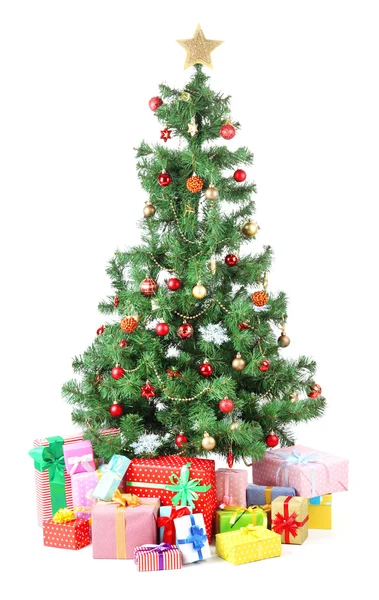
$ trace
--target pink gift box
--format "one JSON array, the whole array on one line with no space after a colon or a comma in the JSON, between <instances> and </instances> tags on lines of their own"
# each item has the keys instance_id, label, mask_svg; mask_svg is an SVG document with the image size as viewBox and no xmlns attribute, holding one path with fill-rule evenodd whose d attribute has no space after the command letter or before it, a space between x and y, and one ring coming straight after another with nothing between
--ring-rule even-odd
<instances>
[{"instance_id":1,"label":"pink gift box","mask_svg":"<svg viewBox=\"0 0 379 600\"><path fill-rule=\"evenodd\" d=\"M108 558L112 559L121 558L133 559L135 547L147 544L157 544L157 521L158 509L160 505L160 500L156 498L140 498L141 504L135 507L127 506L123 511L116 503L108 502L98 502L95 506L92 513L92 532L93 554L93 558ZM115 514L121 510L123 513L121 520L122 532L124 540L125 549L124 556L120 549L120 529L117 530L117 526L116 522L120 516Z\"/></svg>"},{"instance_id":2,"label":"pink gift box","mask_svg":"<svg viewBox=\"0 0 379 600\"><path fill-rule=\"evenodd\" d=\"M220 468L216 470L216 493L218 506L222 506L229 505L246 507L246 492L248 484L248 472L244 469Z\"/></svg>"},{"instance_id":3,"label":"pink gift box","mask_svg":"<svg viewBox=\"0 0 379 600\"><path fill-rule=\"evenodd\" d=\"M63 446L63 451L66 469L70 476L81 473L95 471L96 467L94 461L94 457L91 440L84 440L75 443L65 444Z\"/></svg>"},{"instance_id":4,"label":"pink gift box","mask_svg":"<svg viewBox=\"0 0 379 600\"><path fill-rule=\"evenodd\" d=\"M74 509L77 519L89 519L91 516L91 512L77 511L75 507L93 507L94 502L91 498L90 494L94 489L98 482L98 477L97 472L87 472L83 473L74 474L71 479L72 485L72 496Z\"/></svg>"},{"instance_id":5,"label":"pink gift box","mask_svg":"<svg viewBox=\"0 0 379 600\"><path fill-rule=\"evenodd\" d=\"M258 485L295 487L297 495L309 498L335 492L348 490L348 460L340 457L335 456L300 445L267 451L264 459L253 464L253 482Z\"/></svg>"}]
</instances>

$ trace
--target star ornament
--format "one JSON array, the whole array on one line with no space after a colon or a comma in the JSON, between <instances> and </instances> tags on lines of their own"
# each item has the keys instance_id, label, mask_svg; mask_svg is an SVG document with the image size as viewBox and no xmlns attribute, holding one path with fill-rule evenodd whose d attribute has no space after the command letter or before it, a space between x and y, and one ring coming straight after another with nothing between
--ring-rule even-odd
<instances>
[{"instance_id":1,"label":"star ornament","mask_svg":"<svg viewBox=\"0 0 379 600\"><path fill-rule=\"evenodd\" d=\"M160 139L163 139L165 143L169 139L171 139L171 130L170 130L166 127L165 129L161 130L160 134Z\"/></svg>"},{"instance_id":2,"label":"star ornament","mask_svg":"<svg viewBox=\"0 0 379 600\"><path fill-rule=\"evenodd\" d=\"M213 68L211 58L211 52L224 42L220 41L206 39L200 25L198 25L193 38L189 39L177 40L178 43L186 50L187 54L184 67L185 69L199 63L210 68Z\"/></svg>"},{"instance_id":3,"label":"star ornament","mask_svg":"<svg viewBox=\"0 0 379 600\"><path fill-rule=\"evenodd\" d=\"M143 386L141 386L141 397L146 397L146 399L149 399L151 397L155 397L155 386L150 385L150 382L148 381L145 382L147 383Z\"/></svg>"},{"instance_id":4,"label":"star ornament","mask_svg":"<svg viewBox=\"0 0 379 600\"><path fill-rule=\"evenodd\" d=\"M198 133L198 128L195 119L195 117L192 117L190 123L188 123L188 133L190 133L191 137L192 137Z\"/></svg>"}]
</instances>

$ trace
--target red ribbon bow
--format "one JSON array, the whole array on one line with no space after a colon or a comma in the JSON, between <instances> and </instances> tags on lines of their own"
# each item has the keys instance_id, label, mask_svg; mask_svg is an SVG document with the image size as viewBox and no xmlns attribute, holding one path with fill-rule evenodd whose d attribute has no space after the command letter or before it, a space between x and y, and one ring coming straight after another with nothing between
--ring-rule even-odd
<instances>
[{"instance_id":1,"label":"red ribbon bow","mask_svg":"<svg viewBox=\"0 0 379 600\"><path fill-rule=\"evenodd\" d=\"M190 509L186 506L176 509L172 509L170 516L164 516L158 517L157 522L158 527L164 527L163 542L175 545L176 541L176 532L174 520L176 519L190 514Z\"/></svg>"},{"instance_id":2,"label":"red ribbon bow","mask_svg":"<svg viewBox=\"0 0 379 600\"><path fill-rule=\"evenodd\" d=\"M289 513L289 503L292 497L287 497L284 502L284 516L280 513L276 513L275 518L272 522L272 530L281 535L284 531L285 537L285 543L290 544L290 534L295 538L298 534L297 529L305 524L309 520L309 515L301 522L297 521L298 514L294 511L290 516Z\"/></svg>"}]
</instances>

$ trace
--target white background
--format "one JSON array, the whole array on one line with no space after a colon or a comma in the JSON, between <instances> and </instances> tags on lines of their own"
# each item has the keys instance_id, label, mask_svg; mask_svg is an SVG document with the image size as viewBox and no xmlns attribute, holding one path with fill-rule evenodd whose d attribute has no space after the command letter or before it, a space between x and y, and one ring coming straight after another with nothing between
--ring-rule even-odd
<instances>
[{"instance_id":1,"label":"white background","mask_svg":"<svg viewBox=\"0 0 379 600\"><path fill-rule=\"evenodd\" d=\"M2 303L1 309L4 495L2 546L7 553L13 589L30 596L71 597L147 596L154 585L174 597L185 597L191 584L194 588L191 597L240 595L317 597L363 591L370 586L372 551L365 538L377 539L376 527L369 524L374 516L367 493L375 484L366 457L377 434L377 303L376 286L379 121L377 3L366 1L177 2L26 1L10 0L0 3L0 124ZM298 442L351 458L351 492L334 496L334 529L330 532L312 531L303 547L283 547L283 558L235 568L218 559L169 574L137 574L131 561L92 561L90 548L75 552L44 548L40 529L36 526L32 463L26 453L35 437L71 433L70 410L60 397L61 384L72 376L70 358L86 349L103 319L97 312L97 302L112 291L104 269L114 250L139 241L136 225L146 198L137 181L133 148L143 139L157 141L160 129L147 104L161 81L183 87L191 72L183 70L185 52L174 40L191 37L199 21L208 38L226 40L213 54L212 88L232 95L233 117L243 125L230 147L245 144L255 152L255 165L247 172L258 184L256 219L261 228L253 249L272 244L276 258L270 281L272 290L285 289L290 299L287 331L292 341L286 355L309 354L318 360L317 378L330 404L324 419L297 428Z\"/></svg>"}]
</instances>

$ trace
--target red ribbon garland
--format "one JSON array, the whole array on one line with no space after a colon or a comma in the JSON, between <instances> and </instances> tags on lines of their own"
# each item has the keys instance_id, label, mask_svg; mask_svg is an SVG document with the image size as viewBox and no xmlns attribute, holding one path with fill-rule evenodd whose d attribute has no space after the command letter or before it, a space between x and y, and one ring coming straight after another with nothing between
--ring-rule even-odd
<instances>
[{"instance_id":1,"label":"red ribbon garland","mask_svg":"<svg viewBox=\"0 0 379 600\"><path fill-rule=\"evenodd\" d=\"M309 520L309 515L301 522L297 521L296 519L298 515L295 511L289 516L289 503L292 498L291 495L285 499L284 504L284 516L280 513L276 513L275 518L272 522L272 530L281 535L284 530L285 538L285 543L290 544L290 535L296 538L298 534L297 529L303 526Z\"/></svg>"},{"instance_id":2,"label":"red ribbon garland","mask_svg":"<svg viewBox=\"0 0 379 600\"><path fill-rule=\"evenodd\" d=\"M186 506L176 509L172 508L171 515L158 517L157 522L158 527L164 527L163 542L175 545L176 543L176 532L174 520L176 519L190 514L190 509Z\"/></svg>"}]
</instances>

